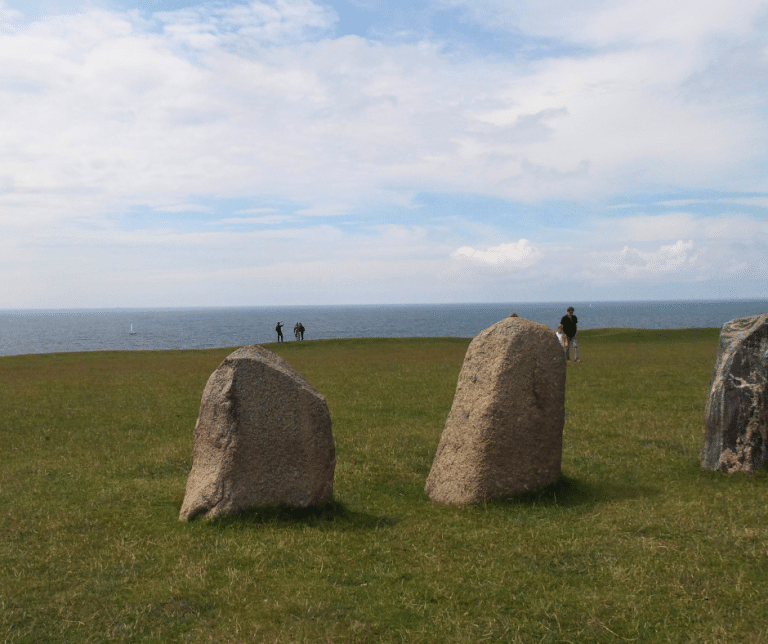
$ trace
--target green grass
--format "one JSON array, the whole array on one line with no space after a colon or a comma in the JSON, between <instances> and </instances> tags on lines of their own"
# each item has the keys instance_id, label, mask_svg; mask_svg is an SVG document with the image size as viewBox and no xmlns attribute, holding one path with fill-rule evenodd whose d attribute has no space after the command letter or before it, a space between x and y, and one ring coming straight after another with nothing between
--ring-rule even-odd
<instances>
[{"instance_id":1,"label":"green grass","mask_svg":"<svg viewBox=\"0 0 768 644\"><path fill-rule=\"evenodd\" d=\"M717 349L717 329L674 331L601 330L580 332L581 363L568 368L562 480L551 488L514 500L462 508L433 505L422 491L452 399L468 339L360 339L267 345L283 356L328 398L337 450L335 502L313 511L256 511L211 522L179 523L178 513L191 463L192 433L205 380L231 350L63 354L0 358L0 642L768 642L768 479L765 474L729 477L699 469L704 407Z\"/></svg>"}]
</instances>

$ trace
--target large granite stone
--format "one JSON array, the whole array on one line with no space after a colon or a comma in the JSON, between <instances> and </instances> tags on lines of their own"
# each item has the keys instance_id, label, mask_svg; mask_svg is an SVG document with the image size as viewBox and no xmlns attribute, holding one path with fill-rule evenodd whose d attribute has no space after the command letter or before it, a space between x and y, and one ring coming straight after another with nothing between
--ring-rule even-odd
<instances>
[{"instance_id":1,"label":"large granite stone","mask_svg":"<svg viewBox=\"0 0 768 644\"><path fill-rule=\"evenodd\" d=\"M547 326L516 317L510 317L481 332L470 344L460 374L453 404L444 429L425 489L432 500L443 503L462 504L478 503L494 497L507 497L545 486L556 481L561 473L562 438L564 424L566 367L562 350L554 332Z\"/></svg>"},{"instance_id":2,"label":"large granite stone","mask_svg":"<svg viewBox=\"0 0 768 644\"><path fill-rule=\"evenodd\" d=\"M204 390L193 440L194 458L179 519L186 521L202 516L211 518L249 508L269 506L307 507L332 500L335 463L335 449L329 411L324 397L283 359L258 344L239 349L227 357L210 377Z\"/></svg>"},{"instance_id":3,"label":"large granite stone","mask_svg":"<svg viewBox=\"0 0 768 644\"><path fill-rule=\"evenodd\" d=\"M766 384L768 377L768 313L756 316L734 319L724 325L720 334L718 354L705 412L706 427L704 448L701 461L703 467L729 473L754 471L768 465L768 397L766 393Z\"/></svg>"}]
</instances>

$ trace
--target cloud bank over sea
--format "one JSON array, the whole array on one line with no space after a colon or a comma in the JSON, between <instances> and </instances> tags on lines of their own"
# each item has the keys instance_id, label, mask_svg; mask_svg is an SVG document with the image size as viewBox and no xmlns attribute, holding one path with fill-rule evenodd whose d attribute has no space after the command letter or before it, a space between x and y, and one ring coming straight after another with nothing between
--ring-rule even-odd
<instances>
[{"instance_id":1,"label":"cloud bank over sea","mask_svg":"<svg viewBox=\"0 0 768 644\"><path fill-rule=\"evenodd\" d=\"M351 0L190 3L180 0L45 3L0 0L0 254L5 276L0 308L310 304L724 298L768 298L768 7L762 2L560 2L433 0L421 3Z\"/></svg>"}]
</instances>

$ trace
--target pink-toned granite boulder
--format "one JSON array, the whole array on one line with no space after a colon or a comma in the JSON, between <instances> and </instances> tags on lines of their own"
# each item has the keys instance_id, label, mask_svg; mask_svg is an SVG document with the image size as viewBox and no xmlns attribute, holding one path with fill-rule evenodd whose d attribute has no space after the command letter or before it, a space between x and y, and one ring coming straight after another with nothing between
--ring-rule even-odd
<instances>
[{"instance_id":1,"label":"pink-toned granite boulder","mask_svg":"<svg viewBox=\"0 0 768 644\"><path fill-rule=\"evenodd\" d=\"M564 418L566 368L562 350L553 331L549 327L517 317L510 317L486 329L472 340L465 357L452 407L443 431L425 490L433 501L452 504L479 503L494 497L508 497L553 483L560 477Z\"/></svg>"},{"instance_id":2,"label":"pink-toned granite boulder","mask_svg":"<svg viewBox=\"0 0 768 644\"><path fill-rule=\"evenodd\" d=\"M242 347L227 357L210 377L204 391L193 440L194 457L179 520L188 521L200 516L211 518L245 509L268 506L307 507L332 500L335 463L335 450L329 411L324 397L283 359L259 345Z\"/></svg>"}]
</instances>

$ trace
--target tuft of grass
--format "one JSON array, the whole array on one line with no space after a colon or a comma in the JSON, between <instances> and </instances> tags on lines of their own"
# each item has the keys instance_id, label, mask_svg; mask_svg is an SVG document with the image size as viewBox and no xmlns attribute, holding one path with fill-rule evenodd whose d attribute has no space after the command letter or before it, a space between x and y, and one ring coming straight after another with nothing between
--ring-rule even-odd
<instances>
[{"instance_id":1,"label":"tuft of grass","mask_svg":"<svg viewBox=\"0 0 768 644\"><path fill-rule=\"evenodd\" d=\"M231 350L85 353L0 358L0 513L0 642L653 642L768 642L768 510L765 473L731 477L699 469L704 407L717 349L718 329L651 331L608 329L580 332L581 363L568 366L562 478L552 486L512 499L471 507L433 505L422 491L452 400L468 339L435 338L334 340L270 345L327 397L338 452L334 502L310 510L258 509L208 522L179 523L178 515L191 462L193 429L205 380Z\"/></svg>"}]
</instances>

